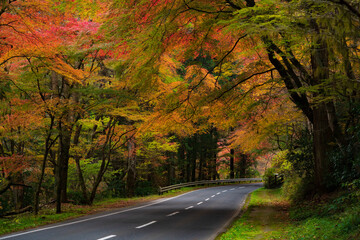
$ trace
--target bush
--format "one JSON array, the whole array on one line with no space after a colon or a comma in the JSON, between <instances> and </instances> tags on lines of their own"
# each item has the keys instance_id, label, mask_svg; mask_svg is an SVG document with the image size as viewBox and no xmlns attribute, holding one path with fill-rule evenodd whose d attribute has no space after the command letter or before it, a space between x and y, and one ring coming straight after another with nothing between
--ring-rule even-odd
<instances>
[{"instance_id":1,"label":"bush","mask_svg":"<svg viewBox=\"0 0 360 240\"><path fill-rule=\"evenodd\" d=\"M298 175L294 173L295 174L289 175L287 176L283 185L282 190L285 197L292 202L297 202L303 200L308 194L308 193L313 191L313 188L312 179L310 179L305 175L301 177Z\"/></svg>"},{"instance_id":2,"label":"bush","mask_svg":"<svg viewBox=\"0 0 360 240\"><path fill-rule=\"evenodd\" d=\"M75 204L78 205L85 204L86 202L84 198L83 199L83 195L82 192L78 191L70 190L69 189L67 195L70 200Z\"/></svg>"},{"instance_id":3,"label":"bush","mask_svg":"<svg viewBox=\"0 0 360 240\"><path fill-rule=\"evenodd\" d=\"M147 181L139 181L138 183L137 181L137 186L135 190L135 195L140 196L145 196L158 193L157 192L157 189L154 187L153 186L151 182Z\"/></svg>"},{"instance_id":4,"label":"bush","mask_svg":"<svg viewBox=\"0 0 360 240\"><path fill-rule=\"evenodd\" d=\"M264 184L265 188L270 188L274 187L274 183L276 171L275 168L268 168L268 170L267 168L263 177Z\"/></svg>"}]
</instances>

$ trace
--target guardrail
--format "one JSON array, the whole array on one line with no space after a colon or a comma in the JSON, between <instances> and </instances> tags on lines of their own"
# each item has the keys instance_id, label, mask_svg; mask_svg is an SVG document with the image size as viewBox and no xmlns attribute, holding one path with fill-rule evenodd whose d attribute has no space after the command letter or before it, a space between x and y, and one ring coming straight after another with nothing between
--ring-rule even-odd
<instances>
[{"instance_id":1,"label":"guardrail","mask_svg":"<svg viewBox=\"0 0 360 240\"><path fill-rule=\"evenodd\" d=\"M262 178L237 178L239 179L235 179L215 180L207 180L191 182L177 184L163 187L159 187L159 195L160 195L165 192L172 190L178 189L184 187L194 186L205 185L216 184L227 183L246 182L261 182L262 180Z\"/></svg>"}]
</instances>

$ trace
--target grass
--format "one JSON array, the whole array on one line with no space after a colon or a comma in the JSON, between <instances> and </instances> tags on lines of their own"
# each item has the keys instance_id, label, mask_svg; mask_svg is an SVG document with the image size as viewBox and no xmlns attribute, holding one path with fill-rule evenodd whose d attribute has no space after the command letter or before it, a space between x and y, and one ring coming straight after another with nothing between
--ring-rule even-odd
<instances>
[{"instance_id":1,"label":"grass","mask_svg":"<svg viewBox=\"0 0 360 240\"><path fill-rule=\"evenodd\" d=\"M71 219L82 216L108 210L125 207L131 206L142 203L163 198L170 197L182 194L200 188L198 187L187 187L182 189L174 190L170 191L160 196L158 195L150 195L145 197L123 198L113 198L105 199L95 202L92 206L80 205L67 204L63 204L63 213L59 214L55 214L55 206L50 206L49 208L43 209L40 212L37 216L31 213L25 213L14 216L8 217L0 218L0 235L13 232L27 229Z\"/></svg>"},{"instance_id":2,"label":"grass","mask_svg":"<svg viewBox=\"0 0 360 240\"><path fill-rule=\"evenodd\" d=\"M222 240L247 239L280 239L299 240L312 239L345 240L360 239L360 216L359 195L355 196L348 193L338 193L332 196L327 196L313 200L291 205L282 195L280 189L272 189L270 190L261 188L252 193L247 209L241 217L236 220L228 231L217 238Z\"/></svg>"}]
</instances>

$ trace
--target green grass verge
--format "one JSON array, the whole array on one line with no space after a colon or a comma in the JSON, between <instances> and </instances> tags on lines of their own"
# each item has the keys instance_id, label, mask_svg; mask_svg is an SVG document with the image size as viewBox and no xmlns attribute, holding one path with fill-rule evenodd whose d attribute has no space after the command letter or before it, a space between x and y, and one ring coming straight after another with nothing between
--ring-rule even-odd
<instances>
[{"instance_id":1,"label":"green grass verge","mask_svg":"<svg viewBox=\"0 0 360 240\"><path fill-rule=\"evenodd\" d=\"M360 213L359 198L348 193L337 194L336 196L328 196L327 198L304 202L300 205L290 205L282 195L280 189L265 189L261 188L252 193L247 208L242 216L236 220L226 233L219 236L218 239L224 240L245 239L280 239L299 240L312 239L343 240L360 239Z\"/></svg>"},{"instance_id":2,"label":"green grass verge","mask_svg":"<svg viewBox=\"0 0 360 240\"><path fill-rule=\"evenodd\" d=\"M170 197L182 194L200 188L198 187L188 187L184 188L170 191L160 196L158 195L150 195L145 197L123 198L116 198L104 199L96 202L91 206L78 205L68 204L63 204L63 213L59 214L55 214L55 206L51 206L45 209L41 210L37 216L31 213L25 213L14 216L8 217L0 218L0 235L13 232L36 227L52 223L60 222L66 220L90 214L107 210L131 206L158 199Z\"/></svg>"}]
</instances>

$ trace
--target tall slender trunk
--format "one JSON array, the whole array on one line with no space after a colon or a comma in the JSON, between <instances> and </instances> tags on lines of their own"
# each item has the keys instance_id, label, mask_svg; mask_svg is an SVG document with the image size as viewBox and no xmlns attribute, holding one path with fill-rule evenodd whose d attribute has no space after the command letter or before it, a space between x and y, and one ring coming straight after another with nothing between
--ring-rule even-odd
<instances>
[{"instance_id":1,"label":"tall slender trunk","mask_svg":"<svg viewBox=\"0 0 360 240\"><path fill-rule=\"evenodd\" d=\"M46 165L48 156L50 151L51 147L55 140L52 143L51 141L51 137L52 133L51 132L54 125L54 117L52 116L50 116L51 121L50 124L48 133L46 137L45 144L45 150L42 163L41 169L41 173L37 187L35 194L34 209L34 214L37 215L39 211L40 196L42 183L44 178Z\"/></svg>"},{"instance_id":2,"label":"tall slender trunk","mask_svg":"<svg viewBox=\"0 0 360 240\"><path fill-rule=\"evenodd\" d=\"M196 170L197 146L197 135L195 134L191 139L192 151L190 152L191 160L191 181L196 181Z\"/></svg>"},{"instance_id":3,"label":"tall slender trunk","mask_svg":"<svg viewBox=\"0 0 360 240\"><path fill-rule=\"evenodd\" d=\"M179 177L181 181L185 181L186 179L186 168L187 164L186 163L185 152L185 148L184 141L186 140L182 140L179 147L178 152L177 160L178 164L180 167L180 175Z\"/></svg>"},{"instance_id":4,"label":"tall slender trunk","mask_svg":"<svg viewBox=\"0 0 360 240\"><path fill-rule=\"evenodd\" d=\"M136 146L135 137L133 136L129 138L128 143L128 166L127 175L126 188L127 196L131 197L135 195L136 177Z\"/></svg>"},{"instance_id":5,"label":"tall slender trunk","mask_svg":"<svg viewBox=\"0 0 360 240\"><path fill-rule=\"evenodd\" d=\"M230 152L230 179L234 179L235 176L234 171L234 157L235 153L234 149L231 149Z\"/></svg>"},{"instance_id":6,"label":"tall slender trunk","mask_svg":"<svg viewBox=\"0 0 360 240\"><path fill-rule=\"evenodd\" d=\"M212 180L216 180L217 176L217 155L218 141L217 132L216 128L212 128L211 131L211 142L212 147L210 153L211 165L210 163L211 173L211 178Z\"/></svg>"},{"instance_id":7,"label":"tall slender trunk","mask_svg":"<svg viewBox=\"0 0 360 240\"><path fill-rule=\"evenodd\" d=\"M204 134L203 134L199 136L198 151L199 149L199 170L198 179L199 181L204 179L204 169L205 169L203 165L204 165L205 160L203 144L204 144Z\"/></svg>"},{"instance_id":8,"label":"tall slender trunk","mask_svg":"<svg viewBox=\"0 0 360 240\"><path fill-rule=\"evenodd\" d=\"M77 155L74 156L75 164L76 162L76 167L78 175L79 182L82 192L83 197L83 201L87 204L89 204L89 200L88 196L87 191L85 180L83 175L80 163L81 156L77 154ZM77 146L79 144L80 134L82 129L82 125L78 125L75 131L73 143L74 143L74 146Z\"/></svg>"}]
</instances>

